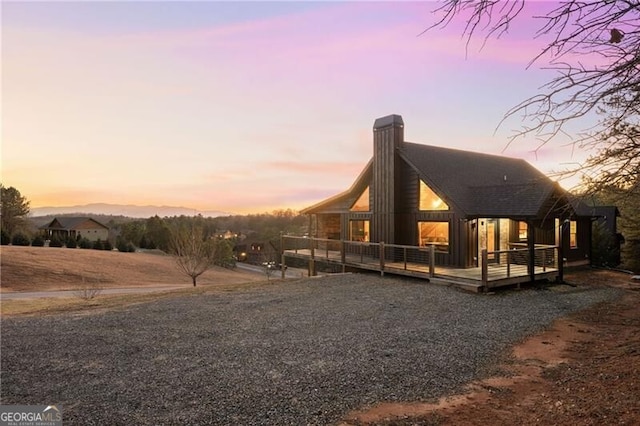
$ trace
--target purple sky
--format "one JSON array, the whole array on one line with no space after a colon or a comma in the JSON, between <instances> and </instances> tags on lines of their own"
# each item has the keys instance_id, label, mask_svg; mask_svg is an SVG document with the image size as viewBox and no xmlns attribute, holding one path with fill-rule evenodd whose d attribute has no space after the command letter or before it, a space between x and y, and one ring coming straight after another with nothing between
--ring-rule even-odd
<instances>
[{"instance_id":1,"label":"purple sky","mask_svg":"<svg viewBox=\"0 0 640 426\"><path fill-rule=\"evenodd\" d=\"M116 2L2 3L2 184L18 188L31 202L32 207L70 205L97 202L170 205L244 213L306 207L349 187L372 155L372 125L375 119L393 113L403 115L407 141L525 158L546 173L585 158L557 141L534 153L536 140L520 140L504 151L510 134L522 124L514 118L493 133L507 109L535 93L553 74L527 65L545 43L532 37L539 24L523 17L517 21L508 35L481 48L481 39L475 40L466 53L461 22L417 36L433 22L434 2ZM551 7L553 3L535 3L536 10Z\"/></svg>"}]
</instances>

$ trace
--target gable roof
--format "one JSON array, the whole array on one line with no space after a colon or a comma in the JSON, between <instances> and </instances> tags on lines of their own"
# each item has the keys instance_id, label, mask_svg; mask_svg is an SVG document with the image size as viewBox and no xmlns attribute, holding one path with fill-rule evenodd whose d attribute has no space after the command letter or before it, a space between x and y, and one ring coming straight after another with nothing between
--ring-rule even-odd
<instances>
[{"instance_id":1,"label":"gable roof","mask_svg":"<svg viewBox=\"0 0 640 426\"><path fill-rule=\"evenodd\" d=\"M560 204L566 206L568 193L557 184L527 162L521 159L407 142L403 142L397 149L398 156L411 167L425 183L441 197L458 208L468 217L501 217L522 218L543 217ZM373 159L371 159L352 186L347 190L301 211L305 214L321 211L325 213L342 212L349 209L367 185L371 184Z\"/></svg>"},{"instance_id":2,"label":"gable roof","mask_svg":"<svg viewBox=\"0 0 640 426\"><path fill-rule=\"evenodd\" d=\"M502 156L405 142L398 149L399 154L436 193L450 199L469 217L536 217L543 213L542 209L554 192L562 192L558 185L524 160Z\"/></svg>"},{"instance_id":3,"label":"gable roof","mask_svg":"<svg viewBox=\"0 0 640 426\"><path fill-rule=\"evenodd\" d=\"M96 228L103 228L109 230L108 226L101 223L94 219L87 217L55 217L52 221L45 225L40 227L40 229L59 230L73 230L88 221L92 222L96 224Z\"/></svg>"}]
</instances>

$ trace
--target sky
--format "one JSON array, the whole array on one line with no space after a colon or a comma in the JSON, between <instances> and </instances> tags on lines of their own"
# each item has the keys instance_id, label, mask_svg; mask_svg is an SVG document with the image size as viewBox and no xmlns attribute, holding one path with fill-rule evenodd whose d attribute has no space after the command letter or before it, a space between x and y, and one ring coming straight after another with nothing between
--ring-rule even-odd
<instances>
[{"instance_id":1,"label":"sky","mask_svg":"<svg viewBox=\"0 0 640 426\"><path fill-rule=\"evenodd\" d=\"M289 208L299 210L349 188L372 155L373 120L394 113L404 117L406 141L523 158L547 174L583 160L585 155L558 141L539 148L536 139L522 139L508 145L509 137L525 123L515 117L497 127L510 107L535 94L555 74L538 66L526 67L545 44L533 36L540 23L524 16L513 24L508 35L484 43L475 38L466 50L462 21L421 34L434 20L435 2L91 2L2 2L2 185L15 187L36 207L102 203L175 206L240 213L257 213ZM554 3L534 2L531 10L548 8Z\"/></svg>"}]
</instances>

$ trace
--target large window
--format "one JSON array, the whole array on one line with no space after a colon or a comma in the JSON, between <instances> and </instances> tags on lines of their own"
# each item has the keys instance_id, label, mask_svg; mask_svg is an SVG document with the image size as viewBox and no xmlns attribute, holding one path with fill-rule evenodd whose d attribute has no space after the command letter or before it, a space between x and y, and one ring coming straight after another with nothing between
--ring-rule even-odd
<instances>
[{"instance_id":1,"label":"large window","mask_svg":"<svg viewBox=\"0 0 640 426\"><path fill-rule=\"evenodd\" d=\"M370 224L369 220L350 220L349 224L349 228L350 240L353 241L370 242Z\"/></svg>"},{"instance_id":2,"label":"large window","mask_svg":"<svg viewBox=\"0 0 640 426\"><path fill-rule=\"evenodd\" d=\"M570 220L570 229L569 233L570 241L570 248L577 248L577 222L572 220L571 222Z\"/></svg>"},{"instance_id":3,"label":"large window","mask_svg":"<svg viewBox=\"0 0 640 426\"><path fill-rule=\"evenodd\" d=\"M420 181L419 206L419 210L448 210L449 206L439 197L435 193L434 191L421 180Z\"/></svg>"},{"instance_id":4,"label":"large window","mask_svg":"<svg viewBox=\"0 0 640 426\"><path fill-rule=\"evenodd\" d=\"M436 245L436 249L441 250L448 251L449 241L449 222L439 222L421 221L418 222L419 244L421 246L426 246L434 244Z\"/></svg>"},{"instance_id":5,"label":"large window","mask_svg":"<svg viewBox=\"0 0 640 426\"><path fill-rule=\"evenodd\" d=\"M369 188L367 185L367 187L356 201L351 208L351 211L370 211L369 196Z\"/></svg>"}]
</instances>

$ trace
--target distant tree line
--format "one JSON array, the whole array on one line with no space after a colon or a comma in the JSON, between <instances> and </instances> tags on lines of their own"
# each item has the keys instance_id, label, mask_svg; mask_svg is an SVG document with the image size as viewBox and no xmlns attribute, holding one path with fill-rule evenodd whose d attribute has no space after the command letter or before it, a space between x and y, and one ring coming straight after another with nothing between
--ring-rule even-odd
<instances>
[{"instance_id":1,"label":"distant tree line","mask_svg":"<svg viewBox=\"0 0 640 426\"><path fill-rule=\"evenodd\" d=\"M200 216L178 216L161 218L157 215L146 219L132 220L116 225L117 231L116 246L124 251L131 246L144 249L158 249L166 252L170 250L171 232L172 227L195 227L202 230L203 235L207 238L219 239L223 232L230 231L239 236L265 242L278 240L281 232L286 233L300 234L306 231L307 218L290 209L285 210L277 210L270 213L225 216L210 218ZM230 243L235 243L237 239L231 239Z\"/></svg>"}]
</instances>

